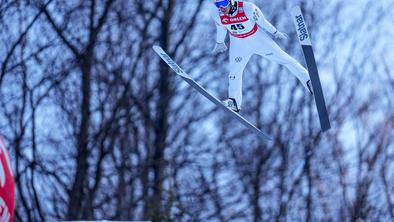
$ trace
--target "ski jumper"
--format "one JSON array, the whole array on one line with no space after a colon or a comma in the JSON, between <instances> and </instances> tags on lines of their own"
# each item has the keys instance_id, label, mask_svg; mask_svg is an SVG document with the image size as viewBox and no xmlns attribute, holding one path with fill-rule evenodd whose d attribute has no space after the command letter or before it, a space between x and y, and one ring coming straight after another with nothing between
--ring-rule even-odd
<instances>
[{"instance_id":1,"label":"ski jumper","mask_svg":"<svg viewBox=\"0 0 394 222\"><path fill-rule=\"evenodd\" d=\"M0 134L0 221L10 222L13 221L14 212L15 196L15 188L14 179L7 151L4 142Z\"/></svg>"},{"instance_id":2,"label":"ski jumper","mask_svg":"<svg viewBox=\"0 0 394 222\"><path fill-rule=\"evenodd\" d=\"M240 1L236 1L227 15L220 12L218 8L214 7L211 12L211 16L215 22L217 30L216 39L216 43L223 43L228 32L230 35L229 58L229 85L228 92L229 98L234 98L240 108L242 104L242 78L243 72L249 60L254 53L285 66L290 72L298 78L307 90L306 82L310 79L307 70L293 58L281 49L269 35L268 33L273 34L277 31L275 27L267 21L259 8L252 3Z\"/></svg>"}]
</instances>

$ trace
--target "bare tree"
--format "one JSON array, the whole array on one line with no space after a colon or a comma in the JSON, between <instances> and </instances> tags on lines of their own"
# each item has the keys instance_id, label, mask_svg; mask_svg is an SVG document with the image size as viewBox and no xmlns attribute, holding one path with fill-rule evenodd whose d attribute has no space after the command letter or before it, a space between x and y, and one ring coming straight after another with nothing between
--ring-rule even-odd
<instances>
[{"instance_id":1,"label":"bare tree","mask_svg":"<svg viewBox=\"0 0 394 222\"><path fill-rule=\"evenodd\" d=\"M333 129L324 134L320 132L313 98L306 95L299 83L282 67L258 57L253 57L244 73L244 108L242 115L272 136L274 141L266 143L231 119L176 77L152 50L151 45L159 44L197 81L222 99L226 93L226 54L211 56L210 51L214 44L214 26L205 12L211 2L170 0L136 1L105 0L73 1L50 0L46 1L1 1L0 6L1 41L5 47L0 52L1 63L0 84L0 129L10 144L18 191L16 221L40 221L60 219L93 219L176 221L356 221L364 220L381 221L393 220L393 186L391 172L393 155L392 66L389 61L390 41L382 37L391 21L389 11L394 7L392 3L365 0L358 3L334 1L300 1L311 33ZM291 35L289 42L278 42L280 46L303 63L289 11L294 2L276 1L260 5L267 18L277 27ZM353 13L356 7L362 14ZM213 33L206 36L206 29Z\"/></svg>"}]
</instances>

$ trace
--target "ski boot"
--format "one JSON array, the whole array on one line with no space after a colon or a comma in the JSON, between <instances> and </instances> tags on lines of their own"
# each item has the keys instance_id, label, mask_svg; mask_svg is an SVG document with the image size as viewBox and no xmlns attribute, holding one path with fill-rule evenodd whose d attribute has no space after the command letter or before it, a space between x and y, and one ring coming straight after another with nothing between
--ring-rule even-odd
<instances>
[{"instance_id":1,"label":"ski boot","mask_svg":"<svg viewBox=\"0 0 394 222\"><path fill-rule=\"evenodd\" d=\"M313 91L311 83L311 80L308 80L306 83L308 89L311 95L313 95Z\"/></svg>"},{"instance_id":2,"label":"ski boot","mask_svg":"<svg viewBox=\"0 0 394 222\"><path fill-rule=\"evenodd\" d=\"M222 101L223 104L228 108L233 111L237 113L239 113L240 109L239 109L235 99L231 98L229 98L227 99Z\"/></svg>"}]
</instances>

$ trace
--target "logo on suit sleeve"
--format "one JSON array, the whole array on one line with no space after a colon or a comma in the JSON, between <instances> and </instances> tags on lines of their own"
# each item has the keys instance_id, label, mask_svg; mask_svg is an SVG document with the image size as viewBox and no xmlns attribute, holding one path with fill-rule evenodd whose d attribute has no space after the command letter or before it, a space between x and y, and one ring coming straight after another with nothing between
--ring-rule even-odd
<instances>
[{"instance_id":1,"label":"logo on suit sleeve","mask_svg":"<svg viewBox=\"0 0 394 222\"><path fill-rule=\"evenodd\" d=\"M260 14L257 9L254 9L253 14L253 19L254 21L258 21L260 17Z\"/></svg>"}]
</instances>

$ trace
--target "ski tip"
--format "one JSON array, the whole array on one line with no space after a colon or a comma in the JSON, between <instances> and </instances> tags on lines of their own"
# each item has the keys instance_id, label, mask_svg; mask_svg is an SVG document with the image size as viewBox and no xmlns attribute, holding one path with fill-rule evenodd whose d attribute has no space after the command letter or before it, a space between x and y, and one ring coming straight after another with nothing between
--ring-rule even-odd
<instances>
[{"instance_id":1,"label":"ski tip","mask_svg":"<svg viewBox=\"0 0 394 222\"><path fill-rule=\"evenodd\" d=\"M301 9L299 5L296 5L292 7L291 10L292 13L297 13L301 11Z\"/></svg>"},{"instance_id":2,"label":"ski tip","mask_svg":"<svg viewBox=\"0 0 394 222\"><path fill-rule=\"evenodd\" d=\"M274 140L270 137L270 136L263 132L259 129L258 128L259 133L258 134L261 139L268 141L270 141L270 142Z\"/></svg>"},{"instance_id":3,"label":"ski tip","mask_svg":"<svg viewBox=\"0 0 394 222\"><path fill-rule=\"evenodd\" d=\"M160 51L163 49L161 47L157 45L153 45L152 48L156 51Z\"/></svg>"},{"instance_id":4,"label":"ski tip","mask_svg":"<svg viewBox=\"0 0 394 222\"><path fill-rule=\"evenodd\" d=\"M313 45L311 44L309 32L308 32L306 23L301 10L299 6L296 6L292 8L291 11L293 18L294 23L296 28L297 34L299 41L302 46L309 46Z\"/></svg>"},{"instance_id":5,"label":"ski tip","mask_svg":"<svg viewBox=\"0 0 394 222\"><path fill-rule=\"evenodd\" d=\"M322 128L322 132L326 132L330 130L331 129L331 125L327 125L329 126L323 126Z\"/></svg>"}]
</instances>

